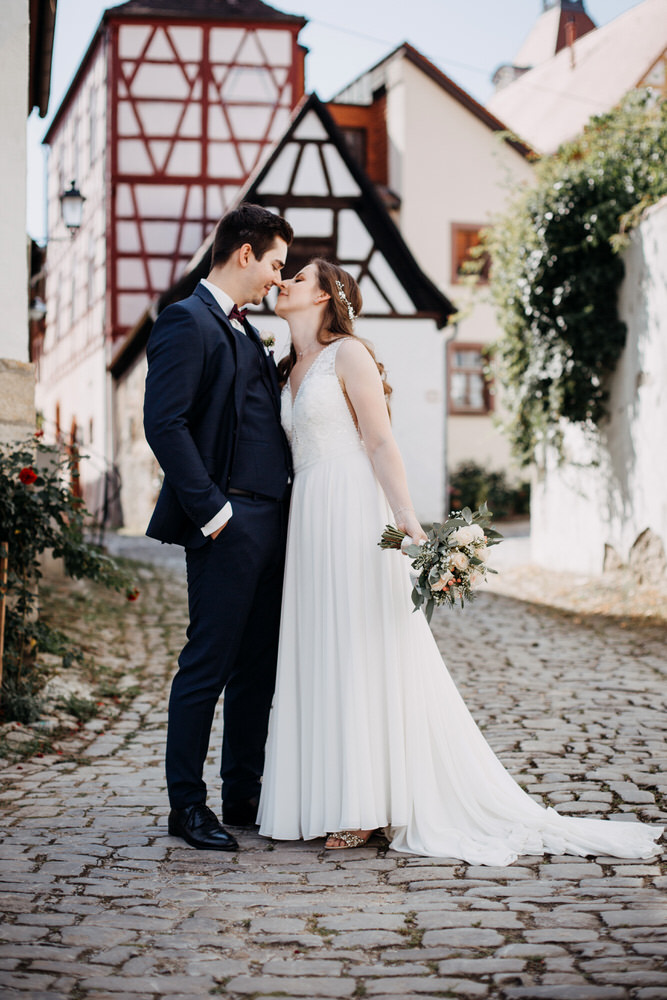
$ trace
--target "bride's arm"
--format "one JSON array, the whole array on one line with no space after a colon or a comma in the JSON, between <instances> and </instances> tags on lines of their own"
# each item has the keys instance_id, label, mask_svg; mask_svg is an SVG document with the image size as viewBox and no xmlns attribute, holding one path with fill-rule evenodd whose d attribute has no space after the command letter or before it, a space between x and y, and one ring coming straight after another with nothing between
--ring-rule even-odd
<instances>
[{"instance_id":1,"label":"bride's arm","mask_svg":"<svg viewBox=\"0 0 667 1000\"><path fill-rule=\"evenodd\" d=\"M342 383L357 420L359 430L376 475L391 507L398 527L417 541L426 537L415 515L409 492L403 461L392 432L381 379L374 360L361 342L349 338L338 348L336 360L336 372Z\"/></svg>"}]
</instances>

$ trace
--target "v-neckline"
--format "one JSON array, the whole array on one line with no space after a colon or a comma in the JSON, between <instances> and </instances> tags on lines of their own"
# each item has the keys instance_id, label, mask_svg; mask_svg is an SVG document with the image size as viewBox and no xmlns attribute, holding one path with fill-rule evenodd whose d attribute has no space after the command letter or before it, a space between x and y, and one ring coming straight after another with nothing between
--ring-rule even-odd
<instances>
[{"instance_id":1,"label":"v-neckline","mask_svg":"<svg viewBox=\"0 0 667 1000\"><path fill-rule=\"evenodd\" d=\"M293 409L300 394L304 384L307 380L311 372L316 366L319 360L325 352L334 342L324 345L321 351L317 354L312 362L305 372L298 387L296 394L292 394L291 379L289 378L287 383L290 395L291 403Z\"/></svg>"}]
</instances>

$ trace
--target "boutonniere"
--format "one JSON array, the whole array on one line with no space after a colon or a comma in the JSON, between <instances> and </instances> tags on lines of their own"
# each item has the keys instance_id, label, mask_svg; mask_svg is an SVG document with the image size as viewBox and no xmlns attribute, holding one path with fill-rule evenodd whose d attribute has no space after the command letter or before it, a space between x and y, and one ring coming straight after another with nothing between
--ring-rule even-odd
<instances>
[{"instance_id":1,"label":"boutonniere","mask_svg":"<svg viewBox=\"0 0 667 1000\"><path fill-rule=\"evenodd\" d=\"M261 340L267 355L273 355L274 352L273 349L275 345L275 336L269 333L267 334L261 334Z\"/></svg>"}]
</instances>

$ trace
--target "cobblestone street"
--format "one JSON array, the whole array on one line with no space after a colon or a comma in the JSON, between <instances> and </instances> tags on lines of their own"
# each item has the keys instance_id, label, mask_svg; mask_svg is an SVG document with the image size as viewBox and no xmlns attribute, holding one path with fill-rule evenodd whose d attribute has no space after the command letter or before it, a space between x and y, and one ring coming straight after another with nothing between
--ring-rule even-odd
<instances>
[{"instance_id":1,"label":"cobblestone street","mask_svg":"<svg viewBox=\"0 0 667 1000\"><path fill-rule=\"evenodd\" d=\"M323 842L273 844L246 830L237 832L243 850L233 855L194 851L167 834L163 755L168 685L186 624L183 575L165 566L143 570L142 595L119 636L105 635L114 657L126 660L128 677L142 676L142 693L106 729L87 722L86 736L61 744L62 753L2 765L0 874L4 916L0 936L0 991L5 1000L190 998L217 994L235 1000L269 997L478 998L578 1000L665 1000L667 996L667 871L663 861L625 862L604 857L524 857L507 869L474 867L452 860L398 856L382 845L336 853L323 851ZM532 795L566 813L667 822L665 625L569 612L496 593L484 593L472 609L434 615L434 630L449 667L473 715L505 765ZM217 809L219 726L208 762L209 805Z\"/></svg>"}]
</instances>

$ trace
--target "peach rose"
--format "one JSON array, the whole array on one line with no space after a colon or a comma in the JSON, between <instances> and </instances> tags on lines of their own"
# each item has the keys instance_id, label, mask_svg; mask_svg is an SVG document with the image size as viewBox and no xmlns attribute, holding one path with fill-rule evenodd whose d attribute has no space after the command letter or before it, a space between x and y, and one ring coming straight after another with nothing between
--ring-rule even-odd
<instances>
[{"instance_id":1,"label":"peach rose","mask_svg":"<svg viewBox=\"0 0 667 1000\"><path fill-rule=\"evenodd\" d=\"M445 571L436 582L430 585L432 591L440 591L444 589L450 582L453 578L453 574L449 571Z\"/></svg>"},{"instance_id":2,"label":"peach rose","mask_svg":"<svg viewBox=\"0 0 667 1000\"><path fill-rule=\"evenodd\" d=\"M469 560L465 553L458 551L451 553L450 560L451 564L458 570L461 571L465 570L469 564Z\"/></svg>"}]
</instances>

